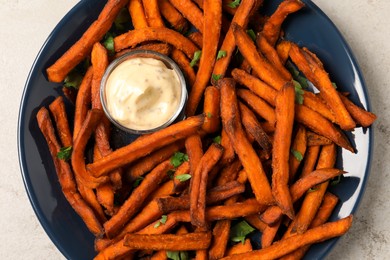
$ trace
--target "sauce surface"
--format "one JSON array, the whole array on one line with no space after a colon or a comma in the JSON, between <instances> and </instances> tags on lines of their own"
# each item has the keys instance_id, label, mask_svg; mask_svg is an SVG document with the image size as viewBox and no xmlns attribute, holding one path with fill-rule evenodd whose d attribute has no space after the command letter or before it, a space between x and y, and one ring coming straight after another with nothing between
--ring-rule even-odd
<instances>
[{"instance_id":1,"label":"sauce surface","mask_svg":"<svg viewBox=\"0 0 390 260\"><path fill-rule=\"evenodd\" d=\"M137 57L125 61L121 63L112 71L107 80L105 90L107 108L112 118L125 127L136 130L146 130L156 128L167 122L175 113L180 105L181 93L181 87L179 77L173 69L169 69L162 61L152 58Z\"/></svg>"}]
</instances>

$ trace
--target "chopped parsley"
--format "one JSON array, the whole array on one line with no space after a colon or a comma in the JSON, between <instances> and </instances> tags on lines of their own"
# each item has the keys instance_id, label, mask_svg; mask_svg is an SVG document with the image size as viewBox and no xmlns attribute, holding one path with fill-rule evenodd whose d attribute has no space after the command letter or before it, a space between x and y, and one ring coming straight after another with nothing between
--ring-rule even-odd
<instances>
[{"instance_id":1,"label":"chopped parsley","mask_svg":"<svg viewBox=\"0 0 390 260\"><path fill-rule=\"evenodd\" d=\"M72 146L67 146L69 147L64 147L60 148L60 150L57 154L57 158L58 158L65 161L69 160L71 158L72 150Z\"/></svg>"},{"instance_id":2,"label":"chopped parsley","mask_svg":"<svg viewBox=\"0 0 390 260\"><path fill-rule=\"evenodd\" d=\"M176 152L170 159L170 163L176 168L178 167L184 162L189 160L188 155L184 153L178 152Z\"/></svg>"},{"instance_id":3,"label":"chopped parsley","mask_svg":"<svg viewBox=\"0 0 390 260\"><path fill-rule=\"evenodd\" d=\"M219 81L217 80L221 79L222 75L220 74L212 74L212 79L215 81Z\"/></svg>"},{"instance_id":4,"label":"chopped parsley","mask_svg":"<svg viewBox=\"0 0 390 260\"><path fill-rule=\"evenodd\" d=\"M293 83L295 88L295 99L296 103L301 104L302 106L304 98L303 94L304 96L304 92L302 88L302 87L298 81L294 80L293 79Z\"/></svg>"},{"instance_id":5,"label":"chopped parsley","mask_svg":"<svg viewBox=\"0 0 390 260\"><path fill-rule=\"evenodd\" d=\"M138 187L144 178L145 177L140 176L138 177L137 178L134 182L133 184L133 188L134 188Z\"/></svg>"},{"instance_id":6,"label":"chopped parsley","mask_svg":"<svg viewBox=\"0 0 390 260\"><path fill-rule=\"evenodd\" d=\"M251 29L247 30L246 32L250 37L253 41L256 41L256 36L255 32Z\"/></svg>"},{"instance_id":7,"label":"chopped parsley","mask_svg":"<svg viewBox=\"0 0 390 260\"><path fill-rule=\"evenodd\" d=\"M190 66L193 67L196 65L197 65L197 64L201 57L202 51L200 50L196 51L195 50L194 56L191 62L190 61Z\"/></svg>"},{"instance_id":8,"label":"chopped parsley","mask_svg":"<svg viewBox=\"0 0 390 260\"><path fill-rule=\"evenodd\" d=\"M168 259L177 260L186 260L190 259L187 251L166 251L166 254Z\"/></svg>"},{"instance_id":9,"label":"chopped parsley","mask_svg":"<svg viewBox=\"0 0 390 260\"><path fill-rule=\"evenodd\" d=\"M213 138L213 142L219 144L221 144L221 136L217 136Z\"/></svg>"},{"instance_id":10,"label":"chopped parsley","mask_svg":"<svg viewBox=\"0 0 390 260\"><path fill-rule=\"evenodd\" d=\"M240 4L241 0L235 0L230 3L226 5L229 7L232 8L237 8Z\"/></svg>"},{"instance_id":11,"label":"chopped parsley","mask_svg":"<svg viewBox=\"0 0 390 260\"><path fill-rule=\"evenodd\" d=\"M230 231L230 240L234 242L242 242L244 245L245 241L245 237L249 234L255 230L252 226L250 226L246 221L242 221L232 227Z\"/></svg>"},{"instance_id":12,"label":"chopped parsley","mask_svg":"<svg viewBox=\"0 0 390 260\"><path fill-rule=\"evenodd\" d=\"M154 225L154 228L158 228L161 224L165 224L167 220L168 216L167 218L167 215L162 215L161 219Z\"/></svg>"},{"instance_id":13,"label":"chopped parsley","mask_svg":"<svg viewBox=\"0 0 390 260\"><path fill-rule=\"evenodd\" d=\"M69 88L71 88L78 89L81 83L83 78L83 74L76 70L72 70L66 77L64 81L64 87Z\"/></svg>"},{"instance_id":14,"label":"chopped parsley","mask_svg":"<svg viewBox=\"0 0 390 260\"><path fill-rule=\"evenodd\" d=\"M301 162L303 160L303 156L301 152L293 149L291 149L291 152L296 159L297 161Z\"/></svg>"},{"instance_id":15,"label":"chopped parsley","mask_svg":"<svg viewBox=\"0 0 390 260\"><path fill-rule=\"evenodd\" d=\"M175 176L175 179L177 179L181 182L184 182L188 180L192 177L190 174L183 174Z\"/></svg>"},{"instance_id":16,"label":"chopped parsley","mask_svg":"<svg viewBox=\"0 0 390 260\"><path fill-rule=\"evenodd\" d=\"M217 60L218 60L222 58L227 56L227 51L221 50L219 50L217 56Z\"/></svg>"},{"instance_id":17,"label":"chopped parsley","mask_svg":"<svg viewBox=\"0 0 390 260\"><path fill-rule=\"evenodd\" d=\"M114 43L114 38L113 34L109 33L107 33L104 38L103 44L105 48L106 48L110 56L111 56L115 54Z\"/></svg>"}]
</instances>

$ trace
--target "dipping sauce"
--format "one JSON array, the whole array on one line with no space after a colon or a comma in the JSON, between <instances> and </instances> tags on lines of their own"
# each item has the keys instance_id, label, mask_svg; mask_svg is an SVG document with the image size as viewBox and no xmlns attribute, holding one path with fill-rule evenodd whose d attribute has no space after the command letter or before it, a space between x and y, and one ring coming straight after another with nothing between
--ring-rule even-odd
<instances>
[{"instance_id":1,"label":"dipping sauce","mask_svg":"<svg viewBox=\"0 0 390 260\"><path fill-rule=\"evenodd\" d=\"M105 87L105 95L106 107L111 117L126 128L137 130L144 130L157 128L171 119L175 114L179 108L182 96L182 90L181 83L177 74L174 70L169 68L161 61L155 58L141 57L135 57L124 61L114 68L107 79Z\"/></svg>"}]
</instances>

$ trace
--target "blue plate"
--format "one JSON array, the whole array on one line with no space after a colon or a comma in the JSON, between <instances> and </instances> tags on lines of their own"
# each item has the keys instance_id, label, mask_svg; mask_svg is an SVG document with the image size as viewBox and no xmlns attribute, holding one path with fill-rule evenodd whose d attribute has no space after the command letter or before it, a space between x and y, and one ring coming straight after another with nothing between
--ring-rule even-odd
<instances>
[{"instance_id":1,"label":"blue plate","mask_svg":"<svg viewBox=\"0 0 390 260\"><path fill-rule=\"evenodd\" d=\"M73 210L63 196L46 143L37 125L35 117L39 107L48 105L59 94L61 86L47 81L45 70L73 44L96 18L106 1L100 0L84 0L75 6L59 23L45 42L34 63L26 83L20 107L18 130L18 148L20 165L25 187L34 210L41 224L53 242L67 259L92 259L96 254L93 247L94 238L87 229L79 217ZM332 79L342 91L349 91L353 101L369 109L369 102L367 92L361 71L350 49L342 36L335 26L320 9L310 1L305 0L306 8L288 18L284 26L286 38L307 47L319 56L322 60ZM332 187L332 191L340 198L341 202L330 219L334 220L343 217L355 212L362 197L369 173L372 152L373 134L371 129L358 128L349 136L359 152L355 154L345 151L341 151L337 162L338 166L349 172L347 176L339 185ZM329 241L313 246L307 254L306 259L317 259L324 258L338 240L334 239ZM266 1L265 11L270 14L281 1Z\"/></svg>"}]
</instances>

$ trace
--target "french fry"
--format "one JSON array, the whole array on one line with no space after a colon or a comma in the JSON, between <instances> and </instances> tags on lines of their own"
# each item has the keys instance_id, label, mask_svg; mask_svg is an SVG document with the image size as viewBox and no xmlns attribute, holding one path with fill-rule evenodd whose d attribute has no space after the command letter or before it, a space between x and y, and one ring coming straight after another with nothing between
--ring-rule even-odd
<instances>
[{"instance_id":1,"label":"french fry","mask_svg":"<svg viewBox=\"0 0 390 260\"><path fill-rule=\"evenodd\" d=\"M267 228L267 224L260 220L259 215L255 214L255 215L246 216L245 219L250 225L254 227L261 232L262 232Z\"/></svg>"},{"instance_id":2,"label":"french fry","mask_svg":"<svg viewBox=\"0 0 390 260\"><path fill-rule=\"evenodd\" d=\"M207 226L206 225L205 213L206 203L206 193L208 174L218 161L222 155L223 149L219 144L213 143L208 149L203 156L196 167L196 169L192 176L192 180L189 193L190 195L190 201L191 223L196 226L203 227Z\"/></svg>"},{"instance_id":3,"label":"french fry","mask_svg":"<svg viewBox=\"0 0 390 260\"><path fill-rule=\"evenodd\" d=\"M241 99L253 110L262 118L263 118L267 121L272 125L275 125L276 121L276 115L274 109L264 101L250 91L245 89L240 89L236 91L238 96Z\"/></svg>"},{"instance_id":4,"label":"french fry","mask_svg":"<svg viewBox=\"0 0 390 260\"><path fill-rule=\"evenodd\" d=\"M157 0L142 0L142 1L144 8L145 16L149 27L153 27L156 28L161 27L165 27L165 25L160 13L159 5Z\"/></svg>"},{"instance_id":5,"label":"french fry","mask_svg":"<svg viewBox=\"0 0 390 260\"><path fill-rule=\"evenodd\" d=\"M307 133L306 128L301 125L299 125L295 135L295 137L293 141L291 146L291 150L289 158L289 170L290 182L294 179L299 166L300 165L303 158L304 158L307 146Z\"/></svg>"},{"instance_id":6,"label":"french fry","mask_svg":"<svg viewBox=\"0 0 390 260\"><path fill-rule=\"evenodd\" d=\"M88 55L89 55L91 51L94 44L102 39L103 37L110 28L116 17L122 8L127 4L128 0L109 0L104 7L96 21L90 26L77 42L70 47L57 61L46 70L49 81L55 82L59 82L63 81L67 74Z\"/></svg>"},{"instance_id":7,"label":"french fry","mask_svg":"<svg viewBox=\"0 0 390 260\"><path fill-rule=\"evenodd\" d=\"M150 153L167 145L193 134L200 128L204 121L203 114L198 116L192 117L161 130L147 136L140 137L130 144L114 151L110 154L98 161L87 165L88 171L95 176L101 176L108 173L112 170L125 165Z\"/></svg>"},{"instance_id":8,"label":"french fry","mask_svg":"<svg viewBox=\"0 0 390 260\"><path fill-rule=\"evenodd\" d=\"M234 149L226 132L222 127L221 134L221 145L224 149L224 152L221 159L221 164L224 165L225 165L233 161L235 157L235 154Z\"/></svg>"},{"instance_id":9,"label":"french fry","mask_svg":"<svg viewBox=\"0 0 390 260\"><path fill-rule=\"evenodd\" d=\"M216 182L217 186L224 185L227 183L228 183L237 179L239 171L242 169L242 165L240 161L241 160L236 159L222 169L219 174L218 178Z\"/></svg>"},{"instance_id":10,"label":"french fry","mask_svg":"<svg viewBox=\"0 0 390 260\"><path fill-rule=\"evenodd\" d=\"M334 123L336 122L336 119L334 114L324 102L321 98L317 97L314 93L308 91L304 91L303 98L303 104L308 107L317 112L330 121Z\"/></svg>"},{"instance_id":11,"label":"french fry","mask_svg":"<svg viewBox=\"0 0 390 260\"><path fill-rule=\"evenodd\" d=\"M204 2L204 20L203 45L199 66L195 82L191 89L188 100L186 106L186 116L192 116L196 114L196 110L203 95L206 87L209 84L217 54L218 44L221 31L222 5L221 1L212 1L208 0Z\"/></svg>"},{"instance_id":12,"label":"french fry","mask_svg":"<svg viewBox=\"0 0 390 260\"><path fill-rule=\"evenodd\" d=\"M263 35L272 46L274 46L276 42L280 35L281 27L282 24L288 15L297 11L304 7L304 3L299 0L285 0L279 5L277 9L266 22L263 27L262 35L263 33Z\"/></svg>"},{"instance_id":13,"label":"french fry","mask_svg":"<svg viewBox=\"0 0 390 260\"><path fill-rule=\"evenodd\" d=\"M338 197L328 192L324 195L324 197L323 201L318 211L309 228L311 229L312 228L317 227L325 223L329 218L332 213L338 202ZM303 257L310 247L310 245L309 245L302 247L295 251L281 258L281 259L285 260L292 259L290 260L296 259L300 259Z\"/></svg>"},{"instance_id":14,"label":"french fry","mask_svg":"<svg viewBox=\"0 0 390 260\"><path fill-rule=\"evenodd\" d=\"M314 170L320 153L320 146L310 146L305 154L305 158L301 173L301 177L304 177L310 173Z\"/></svg>"},{"instance_id":15,"label":"french fry","mask_svg":"<svg viewBox=\"0 0 390 260\"><path fill-rule=\"evenodd\" d=\"M196 4L189 0L182 1L180 0L169 0L174 7L200 32L203 33L204 29L204 17L202 12L196 5Z\"/></svg>"},{"instance_id":16,"label":"french fry","mask_svg":"<svg viewBox=\"0 0 390 260\"><path fill-rule=\"evenodd\" d=\"M272 203L273 199L270 186L262 166L261 162L246 137L241 125L236 93L235 88L235 82L231 79L223 79L217 82L221 90L221 100L225 100L221 104L221 114L223 127L227 133L236 153L240 159L243 166L247 174L250 183L256 198L261 203L268 204Z\"/></svg>"},{"instance_id":17,"label":"french fry","mask_svg":"<svg viewBox=\"0 0 390 260\"><path fill-rule=\"evenodd\" d=\"M64 147L67 147L72 146L72 135L70 131L69 125L65 109L65 105L62 96L58 96L49 106L49 108L54 118L57 127L57 131L60 139Z\"/></svg>"},{"instance_id":18,"label":"french fry","mask_svg":"<svg viewBox=\"0 0 390 260\"><path fill-rule=\"evenodd\" d=\"M276 99L275 111L277 123L273 140L272 161L272 167L273 171L272 176L272 192L277 205L282 209L283 213L287 215L291 219L293 219L295 215L291 197L288 186L290 177L289 172L289 162L291 138L293 128L294 120L295 94L293 84L284 86L278 93Z\"/></svg>"},{"instance_id":19,"label":"french fry","mask_svg":"<svg viewBox=\"0 0 390 260\"><path fill-rule=\"evenodd\" d=\"M220 127L220 92L218 88L213 86L210 86L205 89L204 96L204 100L203 113L205 116L205 121L202 127L203 130L207 133L213 133L218 131Z\"/></svg>"},{"instance_id":20,"label":"french fry","mask_svg":"<svg viewBox=\"0 0 390 260\"><path fill-rule=\"evenodd\" d=\"M195 32L190 33L188 36L189 39L194 42L197 46L198 47L201 49L203 48L203 36L199 31L195 31Z\"/></svg>"},{"instance_id":21,"label":"french fry","mask_svg":"<svg viewBox=\"0 0 390 260\"><path fill-rule=\"evenodd\" d=\"M216 61L213 72L214 75L220 75L224 76L228 67L235 50L236 44L235 46L235 41L232 28L230 27L221 45L220 49L226 52L226 56ZM243 0L238 7L232 21L238 24L244 28L247 26L250 16L250 14L254 7L256 0ZM223 5L225 9L226 5Z\"/></svg>"},{"instance_id":22,"label":"french fry","mask_svg":"<svg viewBox=\"0 0 390 260\"><path fill-rule=\"evenodd\" d=\"M232 72L232 76L238 83L243 85L250 89L251 91L261 98L268 102L268 104L272 105L273 107L275 104L275 100L277 92L277 91L259 79L240 69L234 69Z\"/></svg>"},{"instance_id":23,"label":"french fry","mask_svg":"<svg viewBox=\"0 0 390 260\"><path fill-rule=\"evenodd\" d=\"M186 56L183 52L177 49L173 49L171 54L171 58L175 61L180 68L184 74L185 77L190 85L192 87L195 82L196 78L196 74L194 70L190 65L190 62Z\"/></svg>"},{"instance_id":24,"label":"french fry","mask_svg":"<svg viewBox=\"0 0 390 260\"><path fill-rule=\"evenodd\" d=\"M325 137L317 134L313 132L309 131L307 133L307 145L309 146L313 146L328 145L332 143L332 141Z\"/></svg>"},{"instance_id":25,"label":"french fry","mask_svg":"<svg viewBox=\"0 0 390 260\"><path fill-rule=\"evenodd\" d=\"M262 233L261 242L261 248L263 249L268 247L272 245L273 242L281 224L281 220L279 220L271 226L267 226Z\"/></svg>"},{"instance_id":26,"label":"french fry","mask_svg":"<svg viewBox=\"0 0 390 260\"><path fill-rule=\"evenodd\" d=\"M266 154L268 156L269 156L272 148L272 144L270 139L261 126L261 125L254 114L250 109L240 102L239 106L242 122L245 128L254 138L262 148Z\"/></svg>"},{"instance_id":27,"label":"french fry","mask_svg":"<svg viewBox=\"0 0 390 260\"><path fill-rule=\"evenodd\" d=\"M356 105L346 97L343 95L339 93L339 95L346 108L352 117L357 123L358 124L363 127L368 127L373 124L377 117L376 115Z\"/></svg>"},{"instance_id":28,"label":"french fry","mask_svg":"<svg viewBox=\"0 0 390 260\"><path fill-rule=\"evenodd\" d=\"M353 217L351 215L347 217L333 222L327 223L309 230L302 234L298 234L294 236L279 241L268 247L264 249L251 251L252 252L229 256L221 259L227 260L254 259L276 259L281 257L301 247L312 244L317 243L336 237L340 236L344 234L350 229L352 222Z\"/></svg>"},{"instance_id":29,"label":"french fry","mask_svg":"<svg viewBox=\"0 0 390 260\"><path fill-rule=\"evenodd\" d=\"M190 172L191 176L193 176L196 169L199 164L202 157L203 157L203 153L202 142L200 135L193 135L188 137L185 141L185 145L186 151L188 155L190 167ZM192 187L193 178L191 178L191 184L190 184Z\"/></svg>"},{"instance_id":30,"label":"french fry","mask_svg":"<svg viewBox=\"0 0 390 260\"><path fill-rule=\"evenodd\" d=\"M158 3L161 14L169 23L174 29L178 31L183 33L187 31L188 29L188 24L186 20L176 9L169 1L170 0L159 0Z\"/></svg>"},{"instance_id":31,"label":"french fry","mask_svg":"<svg viewBox=\"0 0 390 260\"><path fill-rule=\"evenodd\" d=\"M168 56L171 54L172 50L171 46L169 44L165 43L151 42L153 43L147 43L140 45L137 46L133 48L128 48L118 52L117 51L113 58L117 58L129 52L131 52L135 50L148 50L157 52L164 55Z\"/></svg>"},{"instance_id":32,"label":"french fry","mask_svg":"<svg viewBox=\"0 0 390 260\"><path fill-rule=\"evenodd\" d=\"M310 129L314 132L321 135L326 137L334 142L338 145L354 153L354 150L347 138L343 134L343 133L334 127L333 124L316 112L305 106L295 106L295 116L296 120Z\"/></svg>"},{"instance_id":33,"label":"french fry","mask_svg":"<svg viewBox=\"0 0 390 260\"><path fill-rule=\"evenodd\" d=\"M228 256L240 254L252 251L252 246L250 240L251 239L245 239L244 245L243 243L238 243L229 248L226 253L226 256Z\"/></svg>"},{"instance_id":34,"label":"french fry","mask_svg":"<svg viewBox=\"0 0 390 260\"><path fill-rule=\"evenodd\" d=\"M211 232L196 232L194 233L185 234L179 235L169 234L153 235L131 234L126 234L124 241L124 245L130 248L140 250L138 249L155 250L173 250L178 251L207 249L211 242Z\"/></svg>"},{"instance_id":35,"label":"french fry","mask_svg":"<svg viewBox=\"0 0 390 260\"><path fill-rule=\"evenodd\" d=\"M53 160L60 185L65 197L75 211L82 219L90 231L95 235L101 235L103 232L103 228L99 220L94 212L81 197L77 190L74 176L69 164L65 161L57 158L57 155L60 150L60 144L58 143L48 110L43 107L37 112L37 119L38 125L48 145L51 156Z\"/></svg>"},{"instance_id":36,"label":"french fry","mask_svg":"<svg viewBox=\"0 0 390 260\"><path fill-rule=\"evenodd\" d=\"M120 232L120 230L135 214L140 208L147 197L167 176L167 171L173 168L169 161L165 161L159 165L145 177L145 178L141 183L133 192L130 196L119 209L118 211L111 219L104 223L105 232L108 238L112 238L113 237Z\"/></svg>"},{"instance_id":37,"label":"french fry","mask_svg":"<svg viewBox=\"0 0 390 260\"><path fill-rule=\"evenodd\" d=\"M256 47L251 39L243 28L236 23L232 23L232 29L235 37L235 41L241 53L248 62L259 77L259 78L272 87L277 90L281 89L288 81L276 68L265 59L265 57L258 53Z\"/></svg>"},{"instance_id":38,"label":"french fry","mask_svg":"<svg viewBox=\"0 0 390 260\"><path fill-rule=\"evenodd\" d=\"M289 57L289 52L291 48L291 42L283 40L276 45L276 50L281 61L283 65L284 64L285 64Z\"/></svg>"},{"instance_id":39,"label":"french fry","mask_svg":"<svg viewBox=\"0 0 390 260\"><path fill-rule=\"evenodd\" d=\"M210 260L214 260L222 258L225 254L229 238L231 224L231 220L219 220L215 225L212 233L213 237L209 250L209 258Z\"/></svg>"},{"instance_id":40,"label":"french fry","mask_svg":"<svg viewBox=\"0 0 390 260\"><path fill-rule=\"evenodd\" d=\"M139 29L148 27L148 23L146 18L143 5L142 0L129 0L128 8L132 22L132 24L135 29Z\"/></svg>"},{"instance_id":41,"label":"french fry","mask_svg":"<svg viewBox=\"0 0 390 260\"><path fill-rule=\"evenodd\" d=\"M134 47L144 42L151 41L160 41L171 44L176 48L182 51L186 54L188 58L192 59L194 54L198 49L196 45L190 40L176 31L166 28L143 28L130 31L114 38L114 44L116 53L117 52L130 47Z\"/></svg>"},{"instance_id":42,"label":"french fry","mask_svg":"<svg viewBox=\"0 0 390 260\"><path fill-rule=\"evenodd\" d=\"M337 122L343 130L349 130L353 129L356 125L351 116L347 110L336 90L333 86L326 71L322 67L318 65L317 59L313 59L314 54L310 53L307 49L303 49L299 48L296 44L292 44L292 47L290 51L290 56L293 61L304 74L320 91L320 95L326 102L329 106L335 117Z\"/></svg>"}]
</instances>

